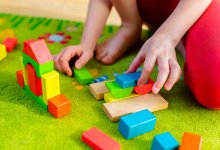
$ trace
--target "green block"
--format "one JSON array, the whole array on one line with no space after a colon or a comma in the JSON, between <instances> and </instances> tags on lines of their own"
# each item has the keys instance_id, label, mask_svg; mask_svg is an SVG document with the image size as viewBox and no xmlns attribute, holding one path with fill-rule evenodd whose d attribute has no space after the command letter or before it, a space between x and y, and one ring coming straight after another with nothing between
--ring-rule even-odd
<instances>
[{"instance_id":1,"label":"green block","mask_svg":"<svg viewBox=\"0 0 220 150\"><path fill-rule=\"evenodd\" d=\"M93 78L86 68L82 67L84 68L79 69L73 68L73 70L76 80L81 84L89 84L93 82Z\"/></svg>"},{"instance_id":2,"label":"green block","mask_svg":"<svg viewBox=\"0 0 220 150\"><path fill-rule=\"evenodd\" d=\"M123 98L128 96L132 93L133 89L133 87L125 88L121 88L116 81L112 81L108 82L105 82L106 87L108 88L111 94L114 98Z\"/></svg>"},{"instance_id":3,"label":"green block","mask_svg":"<svg viewBox=\"0 0 220 150\"><path fill-rule=\"evenodd\" d=\"M48 107L47 104L44 103L43 98L42 96L37 96L31 92L29 87L26 85L25 84L25 88L24 88L26 92L32 96L37 102L39 104L46 110L48 111Z\"/></svg>"},{"instance_id":4,"label":"green block","mask_svg":"<svg viewBox=\"0 0 220 150\"><path fill-rule=\"evenodd\" d=\"M22 53L23 59L23 63L25 67L29 62L35 69L36 73L36 75L40 78L41 76L42 75L51 71L54 70L54 62L52 61L42 64L39 64L36 62L30 57L24 53Z\"/></svg>"}]
</instances>

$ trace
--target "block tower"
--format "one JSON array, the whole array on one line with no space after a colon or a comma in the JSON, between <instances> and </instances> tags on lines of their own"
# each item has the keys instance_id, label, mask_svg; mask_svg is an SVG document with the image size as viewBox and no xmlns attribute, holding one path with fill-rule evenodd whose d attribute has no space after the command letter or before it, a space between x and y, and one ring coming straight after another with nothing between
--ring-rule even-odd
<instances>
[{"instance_id":1,"label":"block tower","mask_svg":"<svg viewBox=\"0 0 220 150\"><path fill-rule=\"evenodd\" d=\"M63 116L64 116L70 112L70 102L64 95L60 93L59 73L54 70L54 64L52 56L44 40L40 40L36 41L32 40L29 40L24 42L24 48L22 53L22 57L20 58L20 62L22 69L16 72L18 84L28 92L44 109L49 111L54 117L59 118Z\"/></svg>"}]
</instances>

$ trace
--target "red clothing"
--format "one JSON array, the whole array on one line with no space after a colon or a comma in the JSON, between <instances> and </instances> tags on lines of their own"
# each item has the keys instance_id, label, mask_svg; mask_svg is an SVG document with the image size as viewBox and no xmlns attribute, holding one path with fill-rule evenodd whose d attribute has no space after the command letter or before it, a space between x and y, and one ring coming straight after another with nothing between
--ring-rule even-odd
<instances>
[{"instance_id":1,"label":"red clothing","mask_svg":"<svg viewBox=\"0 0 220 150\"><path fill-rule=\"evenodd\" d=\"M210 5L204 13L197 21L188 31L184 38L184 43L186 50L186 61L184 69L184 78L185 82L192 92L199 103L206 107L214 109L220 109L220 52L220 0L213 0ZM139 10L142 17L145 22L151 25L156 28L160 26L172 12L178 4L179 0L137 0Z\"/></svg>"}]
</instances>

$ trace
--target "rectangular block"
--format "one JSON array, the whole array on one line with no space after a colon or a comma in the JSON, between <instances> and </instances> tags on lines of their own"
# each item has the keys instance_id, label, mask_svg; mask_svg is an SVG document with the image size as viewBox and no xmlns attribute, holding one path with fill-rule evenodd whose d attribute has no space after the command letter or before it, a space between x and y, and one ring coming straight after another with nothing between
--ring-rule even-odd
<instances>
[{"instance_id":1,"label":"rectangular block","mask_svg":"<svg viewBox=\"0 0 220 150\"><path fill-rule=\"evenodd\" d=\"M11 52L16 46L18 42L19 41L15 38L6 38L2 43L6 46L7 52Z\"/></svg>"},{"instance_id":2,"label":"rectangular block","mask_svg":"<svg viewBox=\"0 0 220 150\"><path fill-rule=\"evenodd\" d=\"M6 57L7 55L6 46L2 44L0 44L0 61Z\"/></svg>"},{"instance_id":3,"label":"rectangular block","mask_svg":"<svg viewBox=\"0 0 220 150\"><path fill-rule=\"evenodd\" d=\"M23 57L20 57L20 65L21 67L24 80L24 84L27 85L28 85L27 77L27 73L25 68L23 64Z\"/></svg>"},{"instance_id":4,"label":"rectangular block","mask_svg":"<svg viewBox=\"0 0 220 150\"><path fill-rule=\"evenodd\" d=\"M54 97L48 100L48 110L54 117L58 118L62 117L66 115L70 112L71 108L70 103L70 101L62 94L59 95Z\"/></svg>"},{"instance_id":5,"label":"rectangular block","mask_svg":"<svg viewBox=\"0 0 220 150\"><path fill-rule=\"evenodd\" d=\"M115 98L110 94L112 93L105 93L104 95L104 99L106 103L111 102L123 100L134 97L139 96L140 96L140 95L133 93L132 92L129 96L121 98Z\"/></svg>"},{"instance_id":6,"label":"rectangular block","mask_svg":"<svg viewBox=\"0 0 220 150\"><path fill-rule=\"evenodd\" d=\"M168 108L168 103L161 95L157 94L145 94L147 95L143 95L126 99L125 100L117 101L112 102L103 104L103 109L106 114L112 122L118 121L120 117L128 114L136 112L142 110L147 109L152 112Z\"/></svg>"},{"instance_id":7,"label":"rectangular block","mask_svg":"<svg viewBox=\"0 0 220 150\"><path fill-rule=\"evenodd\" d=\"M87 69L83 67L84 68L79 69L73 68L74 75L77 81L81 84L89 84L93 82L93 78L90 74Z\"/></svg>"},{"instance_id":8,"label":"rectangular block","mask_svg":"<svg viewBox=\"0 0 220 150\"><path fill-rule=\"evenodd\" d=\"M156 117L148 110L144 110L140 111L130 114L121 117L120 120L118 129L121 134L127 139L130 139L145 133L148 132L152 131L154 129L156 122Z\"/></svg>"},{"instance_id":9,"label":"rectangular block","mask_svg":"<svg viewBox=\"0 0 220 150\"><path fill-rule=\"evenodd\" d=\"M137 81L139 78L142 72L133 72L135 73L123 74L116 77L116 82L121 86L119 87L126 88L133 87L137 85Z\"/></svg>"},{"instance_id":10,"label":"rectangular block","mask_svg":"<svg viewBox=\"0 0 220 150\"><path fill-rule=\"evenodd\" d=\"M179 149L180 150L201 150L202 146L202 138L201 136L186 132L185 132L182 139L181 145Z\"/></svg>"},{"instance_id":11,"label":"rectangular block","mask_svg":"<svg viewBox=\"0 0 220 150\"><path fill-rule=\"evenodd\" d=\"M104 94L109 92L109 91L105 85L105 82L100 82L98 83L94 83L89 85L89 89L92 94L97 100L101 100L104 99Z\"/></svg>"},{"instance_id":12,"label":"rectangular block","mask_svg":"<svg viewBox=\"0 0 220 150\"><path fill-rule=\"evenodd\" d=\"M42 89L41 78L38 78L36 75L35 69L34 69L32 65L28 64L26 65L26 69L28 80L28 84L30 88L31 91L37 96L41 96L42 94Z\"/></svg>"},{"instance_id":13,"label":"rectangular block","mask_svg":"<svg viewBox=\"0 0 220 150\"><path fill-rule=\"evenodd\" d=\"M18 70L17 72L16 70L16 76L18 84L23 88L24 88L24 80L22 72L22 70Z\"/></svg>"},{"instance_id":14,"label":"rectangular block","mask_svg":"<svg viewBox=\"0 0 220 150\"><path fill-rule=\"evenodd\" d=\"M82 134L82 141L84 142L92 148L92 149L97 150L120 150L120 144L110 137L98 129L94 127L90 129Z\"/></svg>"},{"instance_id":15,"label":"rectangular block","mask_svg":"<svg viewBox=\"0 0 220 150\"><path fill-rule=\"evenodd\" d=\"M179 146L179 145L178 141L168 132L164 132L166 133L159 134L154 137L153 142L151 148L151 150L177 150Z\"/></svg>"},{"instance_id":16,"label":"rectangular block","mask_svg":"<svg viewBox=\"0 0 220 150\"><path fill-rule=\"evenodd\" d=\"M60 95L60 88L59 73L55 71L51 71L51 72L44 74L43 74L41 79L42 81L43 95L43 99L46 104L47 104L47 101L51 98L56 97L54 96Z\"/></svg>"}]
</instances>

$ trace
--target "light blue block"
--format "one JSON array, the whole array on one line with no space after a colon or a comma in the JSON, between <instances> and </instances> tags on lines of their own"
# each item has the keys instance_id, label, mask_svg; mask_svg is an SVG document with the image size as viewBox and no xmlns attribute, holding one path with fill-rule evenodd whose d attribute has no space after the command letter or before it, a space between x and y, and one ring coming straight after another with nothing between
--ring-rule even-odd
<instances>
[{"instance_id":1,"label":"light blue block","mask_svg":"<svg viewBox=\"0 0 220 150\"><path fill-rule=\"evenodd\" d=\"M151 150L177 150L179 146L179 144L177 140L168 132L164 132L166 133L159 134L154 137L153 142L151 148Z\"/></svg>"},{"instance_id":2,"label":"light blue block","mask_svg":"<svg viewBox=\"0 0 220 150\"><path fill-rule=\"evenodd\" d=\"M139 78L142 72L133 72L135 73L123 74L116 77L116 81L120 86L120 87L124 88L133 87L137 85L137 81Z\"/></svg>"},{"instance_id":3,"label":"light blue block","mask_svg":"<svg viewBox=\"0 0 220 150\"><path fill-rule=\"evenodd\" d=\"M144 110L124 116L120 118L119 126L118 129L123 136L127 139L130 139L145 133L153 130L155 126L156 122L156 117L148 110Z\"/></svg>"}]
</instances>

